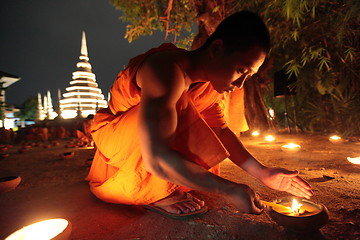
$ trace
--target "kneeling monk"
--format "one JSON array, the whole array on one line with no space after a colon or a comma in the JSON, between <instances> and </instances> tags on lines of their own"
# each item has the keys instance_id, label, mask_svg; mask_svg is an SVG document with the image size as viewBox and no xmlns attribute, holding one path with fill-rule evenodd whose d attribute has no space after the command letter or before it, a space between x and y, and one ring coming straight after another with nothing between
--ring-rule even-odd
<instances>
[{"instance_id":1,"label":"kneeling monk","mask_svg":"<svg viewBox=\"0 0 360 240\"><path fill-rule=\"evenodd\" d=\"M312 194L310 186L298 176L298 172L266 167L256 160L244 147L236 136L227 126L219 103L224 92L229 92L242 87L247 77L256 73L264 61L270 45L268 30L260 18L255 14L245 11L234 14L223 21L202 47L194 51L180 49L171 44L165 44L131 60L127 68L120 72L111 89L112 96L108 108L97 111L92 128L92 133L97 149L88 178L92 193L105 202L140 205L171 217L181 218L206 212L207 208L203 202L187 193L187 188L219 194L231 200L239 211L260 214L264 207L256 193L248 186L230 181L218 176L217 165L227 157L237 165L258 179L267 186L281 191L285 191L300 197L310 198Z\"/></svg>"}]
</instances>

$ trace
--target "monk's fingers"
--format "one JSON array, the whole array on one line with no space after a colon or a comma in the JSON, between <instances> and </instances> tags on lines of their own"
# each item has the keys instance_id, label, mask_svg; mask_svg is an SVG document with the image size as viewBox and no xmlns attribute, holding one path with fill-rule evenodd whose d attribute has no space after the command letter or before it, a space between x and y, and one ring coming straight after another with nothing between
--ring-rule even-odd
<instances>
[{"instance_id":1,"label":"monk's fingers","mask_svg":"<svg viewBox=\"0 0 360 240\"><path fill-rule=\"evenodd\" d=\"M304 197L308 199L312 196L311 194L307 192L308 191L301 188L296 187L298 186L294 186L293 184L288 188L287 192L288 192L293 195L300 197Z\"/></svg>"},{"instance_id":2,"label":"monk's fingers","mask_svg":"<svg viewBox=\"0 0 360 240\"><path fill-rule=\"evenodd\" d=\"M263 212L264 208L262 208L259 206L261 203L254 202L253 209L249 212L251 213L259 215L260 214Z\"/></svg>"},{"instance_id":3,"label":"monk's fingers","mask_svg":"<svg viewBox=\"0 0 360 240\"><path fill-rule=\"evenodd\" d=\"M302 177L297 176L293 178L294 183L295 182L304 188L310 190L312 189L311 185L301 178Z\"/></svg>"},{"instance_id":4,"label":"monk's fingers","mask_svg":"<svg viewBox=\"0 0 360 240\"><path fill-rule=\"evenodd\" d=\"M287 192L295 196L301 197L303 196L299 195L297 191L293 188L289 188L286 192Z\"/></svg>"},{"instance_id":5,"label":"monk's fingers","mask_svg":"<svg viewBox=\"0 0 360 240\"><path fill-rule=\"evenodd\" d=\"M265 208L265 207L264 205L260 199L260 197L259 193L256 192L255 194L254 203L255 207L261 210Z\"/></svg>"},{"instance_id":6,"label":"monk's fingers","mask_svg":"<svg viewBox=\"0 0 360 240\"><path fill-rule=\"evenodd\" d=\"M296 181L294 181L291 183L291 187L292 186L302 192L308 197L306 198L311 198L309 197L313 196L313 194L312 190L304 187L304 185L300 184Z\"/></svg>"}]
</instances>

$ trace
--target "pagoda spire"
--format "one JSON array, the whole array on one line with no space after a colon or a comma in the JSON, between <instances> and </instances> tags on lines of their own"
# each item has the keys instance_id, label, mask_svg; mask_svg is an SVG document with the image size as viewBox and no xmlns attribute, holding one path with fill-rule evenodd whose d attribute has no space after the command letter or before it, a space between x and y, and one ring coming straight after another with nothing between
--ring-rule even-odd
<instances>
[{"instance_id":1,"label":"pagoda spire","mask_svg":"<svg viewBox=\"0 0 360 240\"><path fill-rule=\"evenodd\" d=\"M60 99L60 106L62 117L66 119L70 118L74 118L81 114L82 117L86 117L90 114L94 114L97 108L107 108L107 103L103 94L101 90L98 86L95 75L92 71L92 67L89 61L87 45L85 32L83 30L82 34L81 45L81 53L79 57L80 61L76 65L77 70L72 73L72 79L70 82L70 86L66 88L66 91L63 95L63 99Z\"/></svg>"},{"instance_id":2,"label":"pagoda spire","mask_svg":"<svg viewBox=\"0 0 360 240\"><path fill-rule=\"evenodd\" d=\"M37 120L42 120L46 117L43 116L45 115L44 112L42 102L41 95L42 94L38 93L38 103L36 117Z\"/></svg>"},{"instance_id":3,"label":"pagoda spire","mask_svg":"<svg viewBox=\"0 0 360 240\"><path fill-rule=\"evenodd\" d=\"M55 112L53 107L51 94L49 90L47 92L47 109L48 107L47 111L48 117L50 120L54 119L57 115L57 113Z\"/></svg>"},{"instance_id":4,"label":"pagoda spire","mask_svg":"<svg viewBox=\"0 0 360 240\"><path fill-rule=\"evenodd\" d=\"M87 45L86 40L86 36L84 30L82 33L81 51L81 56L85 56L88 57Z\"/></svg>"}]
</instances>

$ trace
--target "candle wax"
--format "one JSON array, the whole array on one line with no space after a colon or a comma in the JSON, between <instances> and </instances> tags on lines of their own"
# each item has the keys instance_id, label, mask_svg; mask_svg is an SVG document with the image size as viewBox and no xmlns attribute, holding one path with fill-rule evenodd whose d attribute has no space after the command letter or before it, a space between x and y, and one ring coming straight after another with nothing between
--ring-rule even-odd
<instances>
[{"instance_id":1,"label":"candle wax","mask_svg":"<svg viewBox=\"0 0 360 240\"><path fill-rule=\"evenodd\" d=\"M278 212L285 215L292 216L300 217L311 216L319 213L322 210L318 206L309 202L303 201L300 203L303 204L299 209L299 214L295 213L291 211L291 207L292 203L290 202L285 202L280 204L286 207L289 207L289 211L285 211L281 210L282 211L276 211ZM277 210L275 209L274 209L275 211Z\"/></svg>"}]
</instances>

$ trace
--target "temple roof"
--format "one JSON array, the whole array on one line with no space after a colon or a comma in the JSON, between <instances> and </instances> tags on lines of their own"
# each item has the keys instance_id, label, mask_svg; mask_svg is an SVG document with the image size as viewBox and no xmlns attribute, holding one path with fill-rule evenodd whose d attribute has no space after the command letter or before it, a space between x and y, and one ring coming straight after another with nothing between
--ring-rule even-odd
<instances>
[{"instance_id":1,"label":"temple roof","mask_svg":"<svg viewBox=\"0 0 360 240\"><path fill-rule=\"evenodd\" d=\"M21 79L20 77L13 75L12 74L1 71L0 72L0 80L2 84L3 82L3 86L1 86L5 88L7 87Z\"/></svg>"}]
</instances>

